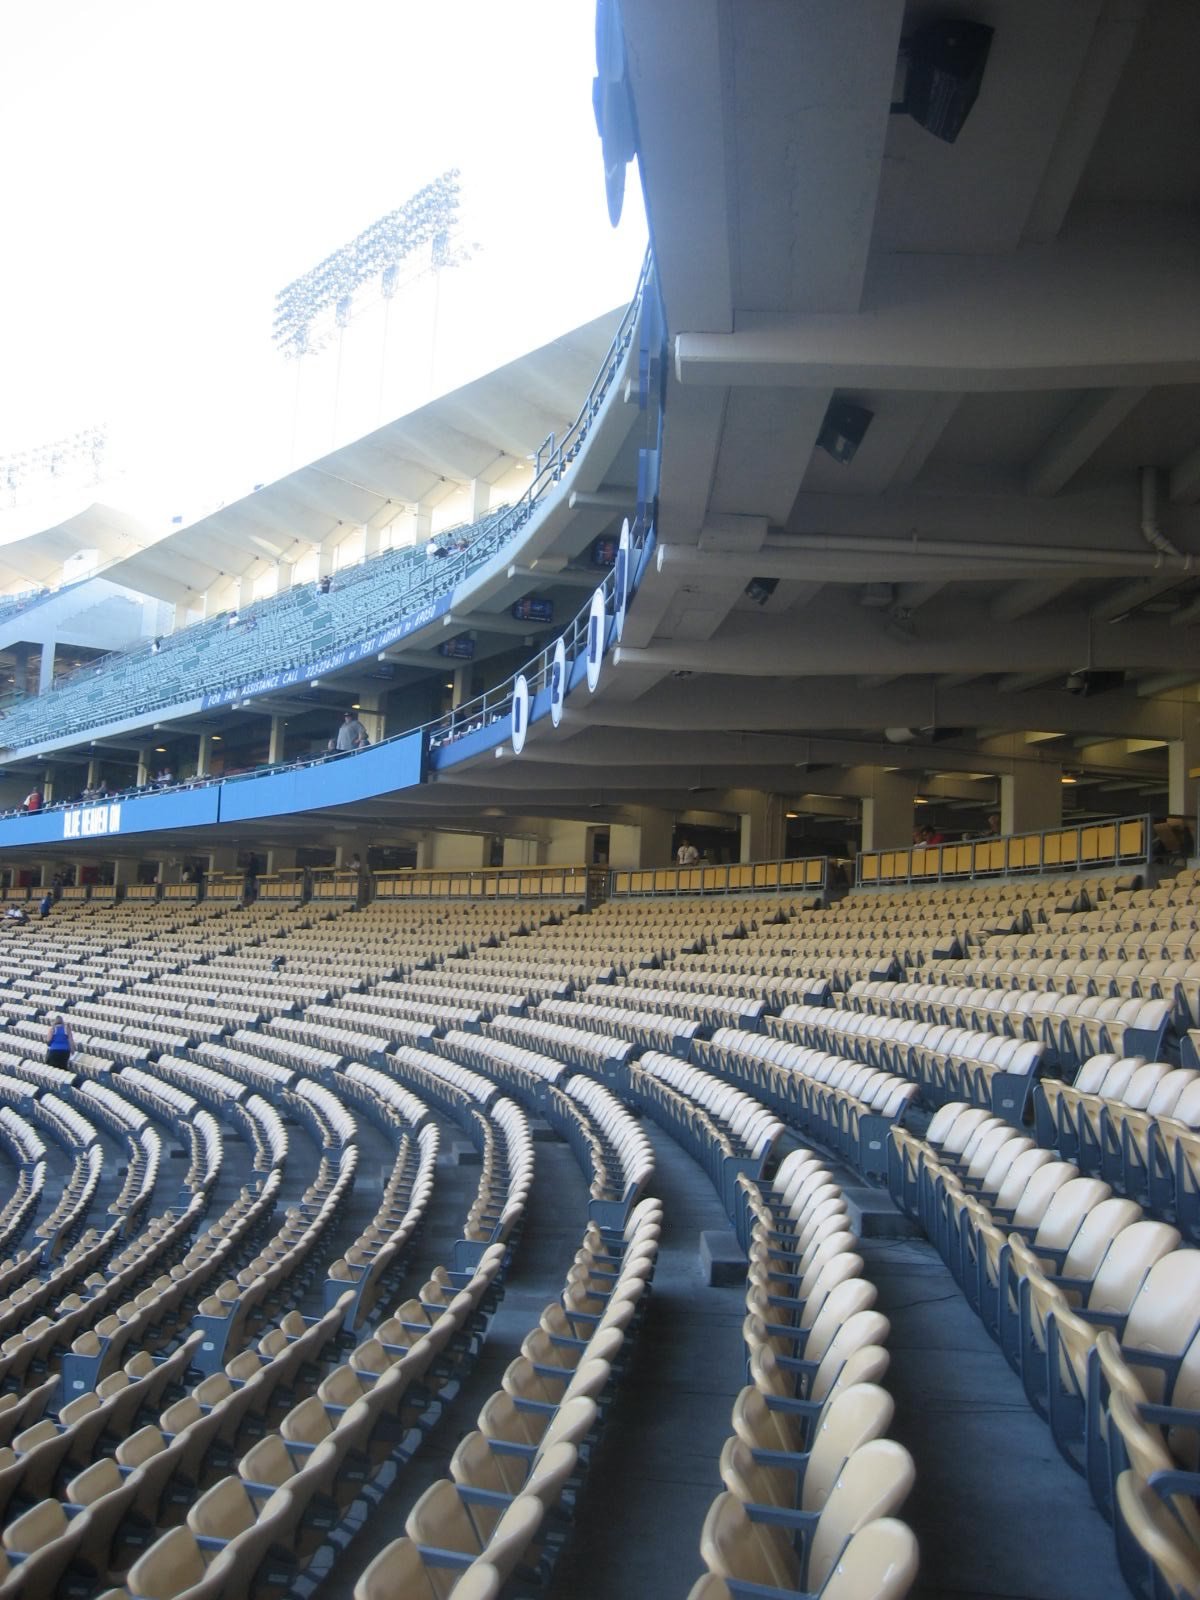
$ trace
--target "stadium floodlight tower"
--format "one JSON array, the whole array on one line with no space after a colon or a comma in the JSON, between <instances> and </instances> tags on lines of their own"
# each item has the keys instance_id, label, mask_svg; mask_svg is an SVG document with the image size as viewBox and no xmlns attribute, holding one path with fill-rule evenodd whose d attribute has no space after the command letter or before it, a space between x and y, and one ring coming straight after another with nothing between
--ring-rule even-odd
<instances>
[{"instance_id":1,"label":"stadium floodlight tower","mask_svg":"<svg viewBox=\"0 0 1200 1600\"><path fill-rule=\"evenodd\" d=\"M435 271L459 259L452 241L459 207L459 173L452 168L414 193L404 204L381 218L280 291L276 296L272 338L277 348L293 360L321 349L353 317L355 296L368 285L376 284L380 299L390 300L399 288L402 266L428 247L430 267Z\"/></svg>"}]
</instances>

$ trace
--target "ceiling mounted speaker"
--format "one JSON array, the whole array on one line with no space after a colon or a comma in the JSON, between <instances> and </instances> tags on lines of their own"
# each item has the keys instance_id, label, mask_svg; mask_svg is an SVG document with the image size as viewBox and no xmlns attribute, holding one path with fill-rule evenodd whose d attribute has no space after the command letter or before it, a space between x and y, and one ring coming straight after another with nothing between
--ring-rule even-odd
<instances>
[{"instance_id":1,"label":"ceiling mounted speaker","mask_svg":"<svg viewBox=\"0 0 1200 1600\"><path fill-rule=\"evenodd\" d=\"M816 444L841 464L848 464L854 457L866 434L874 415L868 408L850 401L836 398L829 404Z\"/></svg>"},{"instance_id":2,"label":"ceiling mounted speaker","mask_svg":"<svg viewBox=\"0 0 1200 1600\"><path fill-rule=\"evenodd\" d=\"M903 43L901 54L907 65L904 98L891 109L906 114L941 141L955 143L979 95L994 30L982 23L960 19L945 19L922 26Z\"/></svg>"}]
</instances>

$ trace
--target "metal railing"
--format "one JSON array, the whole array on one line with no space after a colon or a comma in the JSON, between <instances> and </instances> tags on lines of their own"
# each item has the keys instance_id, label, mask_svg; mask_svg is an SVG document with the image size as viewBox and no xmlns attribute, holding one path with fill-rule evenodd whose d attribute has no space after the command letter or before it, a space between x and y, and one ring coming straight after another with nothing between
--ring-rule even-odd
<instances>
[{"instance_id":1,"label":"metal railing","mask_svg":"<svg viewBox=\"0 0 1200 1600\"><path fill-rule=\"evenodd\" d=\"M822 895L829 890L835 865L831 857L795 858L752 863L702 864L687 866L615 870L609 874L609 898L703 894L720 895L751 892L786 892Z\"/></svg>"},{"instance_id":2,"label":"metal railing","mask_svg":"<svg viewBox=\"0 0 1200 1600\"><path fill-rule=\"evenodd\" d=\"M856 879L858 886L924 884L1000 877L1005 875L1149 866L1154 840L1151 818L1147 815L1118 818L976 841L858 853Z\"/></svg>"},{"instance_id":3,"label":"metal railing","mask_svg":"<svg viewBox=\"0 0 1200 1600\"><path fill-rule=\"evenodd\" d=\"M376 900L412 899L585 899L588 886L588 868L576 866L457 869L409 869L375 874L374 891Z\"/></svg>"}]
</instances>

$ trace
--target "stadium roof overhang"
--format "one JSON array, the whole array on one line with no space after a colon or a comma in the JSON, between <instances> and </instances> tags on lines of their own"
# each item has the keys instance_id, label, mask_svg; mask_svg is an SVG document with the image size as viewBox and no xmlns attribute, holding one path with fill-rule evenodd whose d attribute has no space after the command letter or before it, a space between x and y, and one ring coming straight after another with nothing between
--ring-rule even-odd
<instances>
[{"instance_id":1,"label":"stadium roof overhang","mask_svg":"<svg viewBox=\"0 0 1200 1600\"><path fill-rule=\"evenodd\" d=\"M1200 146L1194 137L1192 63L1200 57L1200 11L1183 3L958 5L954 13L995 27L980 96L955 144L891 111L900 50L926 9L873 0L832 7L622 0L649 220L671 337L656 565L634 603L615 665L625 684L592 717L666 774L668 753L708 768L715 738L790 745L792 794L798 760L854 771L863 763L999 770L998 739L1013 759L1061 762L1096 740L1168 740L1197 725L1200 639ZM1079 669L1125 673L1123 683L1094 699L1066 693L1066 677ZM745 782L783 782L789 765L756 762L745 745ZM857 406L861 436L837 449L839 402ZM885 729L913 734L907 753L885 741ZM605 738L599 725L569 744Z\"/></svg>"},{"instance_id":2,"label":"stadium roof overhang","mask_svg":"<svg viewBox=\"0 0 1200 1600\"><path fill-rule=\"evenodd\" d=\"M384 527L410 506L432 509L466 483L497 481L534 456L547 437L574 416L609 345L621 312L614 310L279 479L128 556L105 573L114 581L173 602L199 597L225 579L241 577L264 564L296 562L313 547L361 526Z\"/></svg>"}]
</instances>

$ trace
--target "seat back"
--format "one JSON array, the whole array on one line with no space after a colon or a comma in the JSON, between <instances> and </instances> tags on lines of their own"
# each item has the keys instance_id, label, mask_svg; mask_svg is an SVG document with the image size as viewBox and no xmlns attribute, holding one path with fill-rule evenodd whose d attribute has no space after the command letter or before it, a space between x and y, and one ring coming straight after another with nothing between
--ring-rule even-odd
<instances>
[{"instance_id":1,"label":"seat back","mask_svg":"<svg viewBox=\"0 0 1200 1600\"><path fill-rule=\"evenodd\" d=\"M886 1516L870 1522L855 1534L832 1568L821 1592L821 1600L862 1600L865 1595L873 1600L903 1600L910 1590L918 1569L918 1547L916 1537L905 1523Z\"/></svg>"},{"instance_id":2,"label":"seat back","mask_svg":"<svg viewBox=\"0 0 1200 1600\"><path fill-rule=\"evenodd\" d=\"M812 1537L805 1576L808 1587L819 1593L850 1538L868 1523L896 1511L908 1496L915 1478L915 1466L909 1452L895 1441L875 1438L850 1455L832 1489Z\"/></svg>"}]
</instances>

